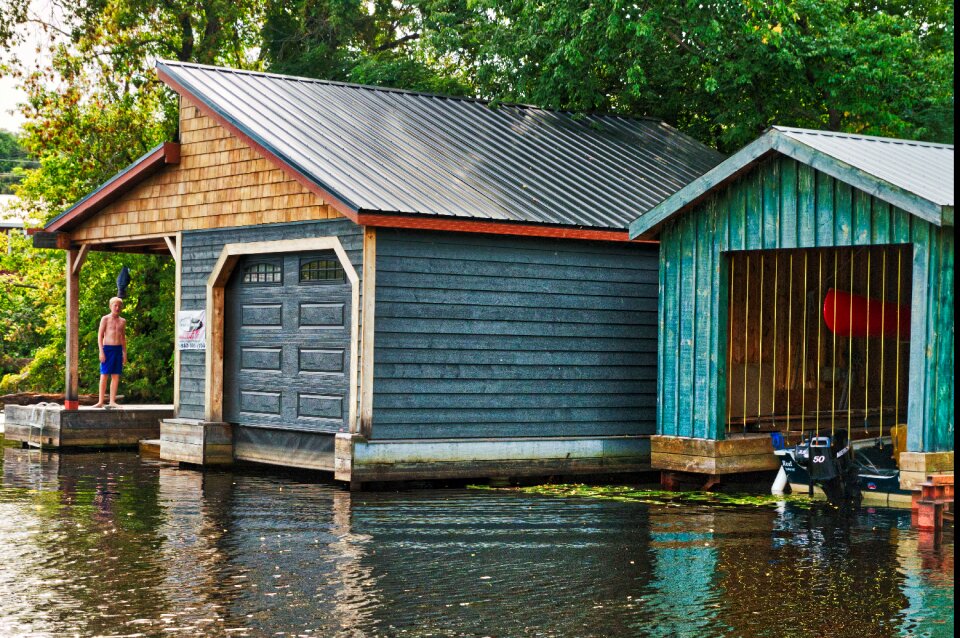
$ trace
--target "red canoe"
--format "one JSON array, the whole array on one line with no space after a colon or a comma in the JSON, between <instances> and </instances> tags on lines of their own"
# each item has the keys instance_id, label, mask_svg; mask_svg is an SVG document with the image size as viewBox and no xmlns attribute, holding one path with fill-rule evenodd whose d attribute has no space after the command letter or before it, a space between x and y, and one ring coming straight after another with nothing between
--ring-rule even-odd
<instances>
[{"instance_id":1,"label":"red canoe","mask_svg":"<svg viewBox=\"0 0 960 638\"><path fill-rule=\"evenodd\" d=\"M838 290L830 289L825 297L823 309L824 320L831 331L839 336L868 337L876 337L883 336L893 338L898 337L898 315L900 340L910 340L910 309L908 305L898 306L894 303L888 303Z\"/></svg>"}]
</instances>

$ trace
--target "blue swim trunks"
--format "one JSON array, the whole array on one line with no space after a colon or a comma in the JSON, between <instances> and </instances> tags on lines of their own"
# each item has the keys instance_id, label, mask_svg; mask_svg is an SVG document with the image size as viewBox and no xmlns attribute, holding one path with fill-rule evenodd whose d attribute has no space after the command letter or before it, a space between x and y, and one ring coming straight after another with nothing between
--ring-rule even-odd
<instances>
[{"instance_id":1,"label":"blue swim trunks","mask_svg":"<svg viewBox=\"0 0 960 638\"><path fill-rule=\"evenodd\" d=\"M104 345L103 348L105 359L100 365L100 371L101 375L122 374L123 362L123 347L120 345Z\"/></svg>"}]
</instances>

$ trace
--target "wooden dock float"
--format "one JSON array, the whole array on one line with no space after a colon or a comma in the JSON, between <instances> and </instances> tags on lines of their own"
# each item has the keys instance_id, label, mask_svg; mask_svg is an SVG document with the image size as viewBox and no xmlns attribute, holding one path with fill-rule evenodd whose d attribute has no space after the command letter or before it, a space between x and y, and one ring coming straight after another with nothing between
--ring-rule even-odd
<instances>
[{"instance_id":1,"label":"wooden dock float","mask_svg":"<svg viewBox=\"0 0 960 638\"><path fill-rule=\"evenodd\" d=\"M668 471L712 475L733 474L751 472L777 470L781 464L774 454L770 434L738 434L724 440L667 436L651 436L651 463L653 468Z\"/></svg>"},{"instance_id":2,"label":"wooden dock float","mask_svg":"<svg viewBox=\"0 0 960 638\"><path fill-rule=\"evenodd\" d=\"M160 449L161 443L160 439L146 439L139 441L139 453L141 457L160 458Z\"/></svg>"},{"instance_id":3,"label":"wooden dock float","mask_svg":"<svg viewBox=\"0 0 960 638\"><path fill-rule=\"evenodd\" d=\"M99 448L137 448L142 439L158 439L160 434L160 420L172 417L174 410L172 405L126 405L114 410L108 410L83 407L77 410L63 410L56 407L38 405L32 406L9 405L4 408L6 440L21 442L24 446L58 448L94 447Z\"/></svg>"}]
</instances>

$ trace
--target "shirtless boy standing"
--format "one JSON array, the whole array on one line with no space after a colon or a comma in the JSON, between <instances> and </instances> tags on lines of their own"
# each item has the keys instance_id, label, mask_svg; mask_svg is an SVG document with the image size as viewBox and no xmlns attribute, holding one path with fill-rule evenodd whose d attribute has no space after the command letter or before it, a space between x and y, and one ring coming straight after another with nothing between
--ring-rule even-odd
<instances>
[{"instance_id":1,"label":"shirtless boy standing","mask_svg":"<svg viewBox=\"0 0 960 638\"><path fill-rule=\"evenodd\" d=\"M99 328L98 337L100 368L99 401L93 408L118 408L116 397L123 365L127 362L126 341L125 331L126 321L120 314L123 304L122 298L114 297L109 300L110 313L102 317ZM111 380L109 404L105 404L105 396L108 376Z\"/></svg>"}]
</instances>

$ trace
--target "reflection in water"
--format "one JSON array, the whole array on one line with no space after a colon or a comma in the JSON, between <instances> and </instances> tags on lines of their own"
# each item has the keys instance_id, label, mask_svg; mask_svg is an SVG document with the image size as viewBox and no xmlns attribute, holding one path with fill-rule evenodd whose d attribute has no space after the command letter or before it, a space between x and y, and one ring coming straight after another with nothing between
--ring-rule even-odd
<instances>
[{"instance_id":1,"label":"reflection in water","mask_svg":"<svg viewBox=\"0 0 960 638\"><path fill-rule=\"evenodd\" d=\"M953 632L953 529L934 547L910 529L907 513L877 510L847 521L822 510L719 508L548 498L514 493L437 490L352 494L308 476L286 476L248 471L190 471L144 461L130 453L55 454L4 448L0 506L0 598L0 636L131 635L261 636L277 634L319 636L946 636Z\"/></svg>"}]
</instances>

